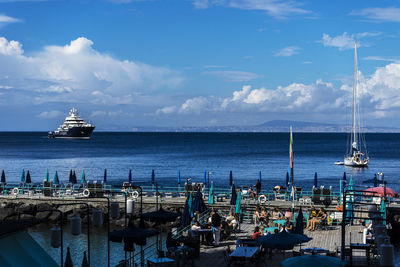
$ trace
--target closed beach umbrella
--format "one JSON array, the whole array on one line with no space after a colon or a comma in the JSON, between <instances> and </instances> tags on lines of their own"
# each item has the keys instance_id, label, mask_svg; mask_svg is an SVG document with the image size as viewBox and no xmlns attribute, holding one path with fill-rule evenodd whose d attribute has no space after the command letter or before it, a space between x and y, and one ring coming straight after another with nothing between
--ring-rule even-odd
<instances>
[{"instance_id":1,"label":"closed beach umbrella","mask_svg":"<svg viewBox=\"0 0 400 267\"><path fill-rule=\"evenodd\" d=\"M261 184L262 175L261 171L259 171L259 176L258 180Z\"/></svg>"},{"instance_id":2,"label":"closed beach umbrella","mask_svg":"<svg viewBox=\"0 0 400 267\"><path fill-rule=\"evenodd\" d=\"M377 177L375 173L374 176L374 187L377 187Z\"/></svg>"},{"instance_id":3,"label":"closed beach umbrella","mask_svg":"<svg viewBox=\"0 0 400 267\"><path fill-rule=\"evenodd\" d=\"M58 173L56 170L53 181L53 184L58 185L59 184L59 180Z\"/></svg>"},{"instance_id":4,"label":"closed beach umbrella","mask_svg":"<svg viewBox=\"0 0 400 267\"><path fill-rule=\"evenodd\" d=\"M31 176L29 170L27 172L26 179L26 183L30 184L32 181L31 180Z\"/></svg>"},{"instance_id":5,"label":"closed beach umbrella","mask_svg":"<svg viewBox=\"0 0 400 267\"><path fill-rule=\"evenodd\" d=\"M386 210L386 205L384 199L382 199L380 211L381 211L382 216L384 220L383 219L383 224L386 225L386 219L387 215Z\"/></svg>"},{"instance_id":6,"label":"closed beach umbrella","mask_svg":"<svg viewBox=\"0 0 400 267\"><path fill-rule=\"evenodd\" d=\"M296 219L296 225L294 231L294 233L303 235L304 233L304 221L303 223L304 218L301 206L300 209L298 213L298 215Z\"/></svg>"},{"instance_id":7,"label":"closed beach umbrella","mask_svg":"<svg viewBox=\"0 0 400 267\"><path fill-rule=\"evenodd\" d=\"M236 185L232 184L232 189L231 196L230 205L236 205L236 200L237 196L235 186Z\"/></svg>"},{"instance_id":8,"label":"closed beach umbrella","mask_svg":"<svg viewBox=\"0 0 400 267\"><path fill-rule=\"evenodd\" d=\"M142 214L141 217L144 221L148 221L158 223L162 223L173 222L182 214L174 212L170 212L165 210L161 207L158 211L156 211L145 213Z\"/></svg>"},{"instance_id":9,"label":"closed beach umbrella","mask_svg":"<svg viewBox=\"0 0 400 267\"><path fill-rule=\"evenodd\" d=\"M289 186L289 181L290 183L289 178L289 172L286 173L286 178L285 185L286 187Z\"/></svg>"},{"instance_id":10,"label":"closed beach umbrella","mask_svg":"<svg viewBox=\"0 0 400 267\"><path fill-rule=\"evenodd\" d=\"M104 172L104 178L103 179L105 185L107 181L107 169L105 169Z\"/></svg>"},{"instance_id":11,"label":"closed beach umbrella","mask_svg":"<svg viewBox=\"0 0 400 267\"><path fill-rule=\"evenodd\" d=\"M155 182L155 171L153 168L152 173L151 181L153 185Z\"/></svg>"},{"instance_id":12,"label":"closed beach umbrella","mask_svg":"<svg viewBox=\"0 0 400 267\"><path fill-rule=\"evenodd\" d=\"M72 169L70 169L69 180L70 183L73 183L73 174Z\"/></svg>"},{"instance_id":13,"label":"closed beach umbrella","mask_svg":"<svg viewBox=\"0 0 400 267\"><path fill-rule=\"evenodd\" d=\"M292 250L295 245L308 242L309 241L313 239L304 235L288 233L287 231L281 231L281 232L274 234L270 234L257 238L257 244L262 246L265 248L277 249L284 250Z\"/></svg>"},{"instance_id":14,"label":"closed beach umbrella","mask_svg":"<svg viewBox=\"0 0 400 267\"><path fill-rule=\"evenodd\" d=\"M191 220L191 217L189 203L188 198L185 203L185 205L183 211L181 221L181 226L184 227L185 227L190 224Z\"/></svg>"},{"instance_id":15,"label":"closed beach umbrella","mask_svg":"<svg viewBox=\"0 0 400 267\"><path fill-rule=\"evenodd\" d=\"M86 183L85 171L84 170L82 171L81 184Z\"/></svg>"},{"instance_id":16,"label":"closed beach umbrella","mask_svg":"<svg viewBox=\"0 0 400 267\"><path fill-rule=\"evenodd\" d=\"M235 213L237 214L241 214L242 213L241 206L242 195L241 190L238 190L236 201Z\"/></svg>"},{"instance_id":17,"label":"closed beach umbrella","mask_svg":"<svg viewBox=\"0 0 400 267\"><path fill-rule=\"evenodd\" d=\"M131 183L132 181L132 172L130 168L129 173L128 182Z\"/></svg>"},{"instance_id":18,"label":"closed beach umbrella","mask_svg":"<svg viewBox=\"0 0 400 267\"><path fill-rule=\"evenodd\" d=\"M67 247L67 253L64 265L66 267L73 267L73 265L70 252L70 247Z\"/></svg>"},{"instance_id":19,"label":"closed beach umbrella","mask_svg":"<svg viewBox=\"0 0 400 267\"><path fill-rule=\"evenodd\" d=\"M206 177L207 179L206 175L206 171L204 171L204 176L203 180L204 186L207 182L207 180Z\"/></svg>"},{"instance_id":20,"label":"closed beach umbrella","mask_svg":"<svg viewBox=\"0 0 400 267\"><path fill-rule=\"evenodd\" d=\"M73 183L76 184L77 182L77 178L75 170L73 172Z\"/></svg>"},{"instance_id":21,"label":"closed beach umbrella","mask_svg":"<svg viewBox=\"0 0 400 267\"><path fill-rule=\"evenodd\" d=\"M317 172L315 172L314 179L314 186L317 187L318 185L317 178L318 180L317 176Z\"/></svg>"},{"instance_id":22,"label":"closed beach umbrella","mask_svg":"<svg viewBox=\"0 0 400 267\"><path fill-rule=\"evenodd\" d=\"M86 251L84 251L84 254L82 262L81 267L90 267L87 259Z\"/></svg>"},{"instance_id":23,"label":"closed beach umbrella","mask_svg":"<svg viewBox=\"0 0 400 267\"><path fill-rule=\"evenodd\" d=\"M211 184L209 193L208 204L210 205L214 204L214 186L212 181Z\"/></svg>"},{"instance_id":24,"label":"closed beach umbrella","mask_svg":"<svg viewBox=\"0 0 400 267\"><path fill-rule=\"evenodd\" d=\"M25 181L25 172L23 168L21 176L21 182L24 183Z\"/></svg>"},{"instance_id":25,"label":"closed beach umbrella","mask_svg":"<svg viewBox=\"0 0 400 267\"><path fill-rule=\"evenodd\" d=\"M346 215L346 219L345 217L347 223L351 223L352 222L354 217L353 206L354 197L353 196L353 192L350 192L349 197L347 201L348 201L346 207L347 211ZM350 178L348 190L351 191L353 190L353 180L351 176Z\"/></svg>"},{"instance_id":26,"label":"closed beach umbrella","mask_svg":"<svg viewBox=\"0 0 400 267\"><path fill-rule=\"evenodd\" d=\"M49 173L48 169L47 168L46 173L45 180L46 182L50 182Z\"/></svg>"},{"instance_id":27,"label":"closed beach umbrella","mask_svg":"<svg viewBox=\"0 0 400 267\"><path fill-rule=\"evenodd\" d=\"M280 266L283 267L306 267L313 266L334 267L343 267L347 266L347 262L343 261L339 258L327 256L313 254L311 255L307 255L289 258L281 262Z\"/></svg>"},{"instance_id":28,"label":"closed beach umbrella","mask_svg":"<svg viewBox=\"0 0 400 267\"><path fill-rule=\"evenodd\" d=\"M207 208L205 204L203 199L202 194L199 189L198 189L196 193L195 198L193 204L193 211L196 212L202 213L203 212L206 210L207 210Z\"/></svg>"},{"instance_id":29,"label":"closed beach umbrella","mask_svg":"<svg viewBox=\"0 0 400 267\"><path fill-rule=\"evenodd\" d=\"M4 184L6 183L6 178L4 170L2 170L1 179L1 183L5 183Z\"/></svg>"},{"instance_id":30,"label":"closed beach umbrella","mask_svg":"<svg viewBox=\"0 0 400 267\"><path fill-rule=\"evenodd\" d=\"M229 181L229 185L232 186L233 184L233 175L231 170L230 172Z\"/></svg>"},{"instance_id":31,"label":"closed beach umbrella","mask_svg":"<svg viewBox=\"0 0 400 267\"><path fill-rule=\"evenodd\" d=\"M189 193L188 203L189 207L189 212L191 217L193 217L193 200L192 195L193 194Z\"/></svg>"},{"instance_id":32,"label":"closed beach umbrella","mask_svg":"<svg viewBox=\"0 0 400 267\"><path fill-rule=\"evenodd\" d=\"M347 180L346 173L345 171L342 179L345 181Z\"/></svg>"},{"instance_id":33,"label":"closed beach umbrella","mask_svg":"<svg viewBox=\"0 0 400 267\"><path fill-rule=\"evenodd\" d=\"M180 170L178 168L178 183L180 186Z\"/></svg>"}]
</instances>

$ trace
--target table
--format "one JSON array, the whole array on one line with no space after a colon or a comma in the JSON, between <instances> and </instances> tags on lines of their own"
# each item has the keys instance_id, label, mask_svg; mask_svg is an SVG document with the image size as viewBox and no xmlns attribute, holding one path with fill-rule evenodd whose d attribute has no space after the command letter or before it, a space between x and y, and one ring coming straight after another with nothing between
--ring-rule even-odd
<instances>
[{"instance_id":1,"label":"table","mask_svg":"<svg viewBox=\"0 0 400 267\"><path fill-rule=\"evenodd\" d=\"M353 255L353 250L365 250L367 259L367 263L369 266L370 262L370 251L371 245L369 244L363 244L355 243L351 243L350 246L350 265L352 265Z\"/></svg>"},{"instance_id":2,"label":"table","mask_svg":"<svg viewBox=\"0 0 400 267\"><path fill-rule=\"evenodd\" d=\"M168 258L163 257L165 258L156 258L148 259L147 261L147 265L148 267L153 266L158 266L173 267L175 263L176 262L172 259Z\"/></svg>"},{"instance_id":3,"label":"table","mask_svg":"<svg viewBox=\"0 0 400 267\"><path fill-rule=\"evenodd\" d=\"M259 251L259 247L237 247L230 255L230 257L242 258L246 258L246 259L254 257L257 252Z\"/></svg>"},{"instance_id":4,"label":"table","mask_svg":"<svg viewBox=\"0 0 400 267\"><path fill-rule=\"evenodd\" d=\"M208 234L212 234L213 229L206 228L204 229L200 229L196 231L193 232L197 232L201 237L201 242L202 244L206 243L207 240L206 235ZM209 239L211 239L210 242L212 241L212 237Z\"/></svg>"}]
</instances>

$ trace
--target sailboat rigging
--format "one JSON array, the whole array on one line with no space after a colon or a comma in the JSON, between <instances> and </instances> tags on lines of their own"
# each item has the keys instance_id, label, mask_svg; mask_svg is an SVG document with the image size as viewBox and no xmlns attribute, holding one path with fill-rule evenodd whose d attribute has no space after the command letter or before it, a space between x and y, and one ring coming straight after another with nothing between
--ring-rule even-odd
<instances>
[{"instance_id":1,"label":"sailboat rigging","mask_svg":"<svg viewBox=\"0 0 400 267\"><path fill-rule=\"evenodd\" d=\"M349 147L344 159L344 165L354 167L367 167L370 161L367 150L364 136L361 131L360 126L359 111L357 94L358 84L358 75L357 52L357 43L354 44L355 49L354 62L354 72L353 91L352 114L352 125L350 135L350 142Z\"/></svg>"}]
</instances>

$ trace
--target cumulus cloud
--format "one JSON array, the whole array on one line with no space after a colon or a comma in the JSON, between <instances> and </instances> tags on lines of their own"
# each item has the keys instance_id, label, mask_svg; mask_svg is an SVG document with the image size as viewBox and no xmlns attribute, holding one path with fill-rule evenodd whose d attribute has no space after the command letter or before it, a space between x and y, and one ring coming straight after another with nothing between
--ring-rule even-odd
<instances>
[{"instance_id":1,"label":"cumulus cloud","mask_svg":"<svg viewBox=\"0 0 400 267\"><path fill-rule=\"evenodd\" d=\"M55 110L51 111L45 111L40 113L37 117L41 118L42 119L46 119L55 118L63 115L63 113L59 111Z\"/></svg>"},{"instance_id":2,"label":"cumulus cloud","mask_svg":"<svg viewBox=\"0 0 400 267\"><path fill-rule=\"evenodd\" d=\"M299 53L299 50L302 48L295 46L289 46L280 50L274 54L274 56L279 57L288 57Z\"/></svg>"},{"instance_id":3,"label":"cumulus cloud","mask_svg":"<svg viewBox=\"0 0 400 267\"><path fill-rule=\"evenodd\" d=\"M63 46L48 46L28 56L24 54L21 43L17 41L8 41L5 37L0 37L0 59L2 63L0 67L0 83L6 83L13 87L23 90L32 97L37 104L53 102L69 102L74 103L89 102L93 104L104 104L109 105L132 104L151 91L162 89L175 88L181 84L183 79L179 73L167 68L154 66L129 60L120 60L94 49L92 41L84 37L78 38Z\"/></svg>"},{"instance_id":4,"label":"cumulus cloud","mask_svg":"<svg viewBox=\"0 0 400 267\"><path fill-rule=\"evenodd\" d=\"M257 10L265 12L269 16L279 19L284 19L294 15L301 15L308 14L312 13L308 10L301 8L302 4L298 2L294 1L268 0L261 1L259 0L193 0L194 7L201 9L205 9L214 6L223 6L240 9L247 10Z\"/></svg>"},{"instance_id":5,"label":"cumulus cloud","mask_svg":"<svg viewBox=\"0 0 400 267\"><path fill-rule=\"evenodd\" d=\"M175 106L165 106L167 107L160 108L156 110L156 115L165 114L169 114L174 113L177 109L177 107Z\"/></svg>"},{"instance_id":6,"label":"cumulus cloud","mask_svg":"<svg viewBox=\"0 0 400 267\"><path fill-rule=\"evenodd\" d=\"M241 71L225 71L220 70L216 71L207 71L203 73L211 75L216 76L226 81L233 82L240 82L249 81L255 79L259 77L257 74L249 72Z\"/></svg>"},{"instance_id":7,"label":"cumulus cloud","mask_svg":"<svg viewBox=\"0 0 400 267\"><path fill-rule=\"evenodd\" d=\"M392 7L381 8L379 7L375 7L371 8L367 8L360 10L351 12L351 15L355 15L362 16L373 21L380 22L400 22L400 8Z\"/></svg>"},{"instance_id":8,"label":"cumulus cloud","mask_svg":"<svg viewBox=\"0 0 400 267\"><path fill-rule=\"evenodd\" d=\"M375 37L378 36L382 34L381 32L365 32L353 34L350 34L346 32L345 32L341 35L331 37L329 34L323 33L322 39L318 42L321 42L324 46L329 47L335 47L341 50L353 49L356 40L359 47L364 46L368 46L364 41L362 42L361 43L360 39L371 37Z\"/></svg>"}]
</instances>

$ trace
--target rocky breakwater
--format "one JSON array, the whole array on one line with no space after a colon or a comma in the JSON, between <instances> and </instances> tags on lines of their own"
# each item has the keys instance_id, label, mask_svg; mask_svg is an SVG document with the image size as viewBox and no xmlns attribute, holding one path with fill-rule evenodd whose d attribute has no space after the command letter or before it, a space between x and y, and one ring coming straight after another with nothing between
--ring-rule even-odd
<instances>
[{"instance_id":1,"label":"rocky breakwater","mask_svg":"<svg viewBox=\"0 0 400 267\"><path fill-rule=\"evenodd\" d=\"M24 199L0 198L0 220L37 220L45 224L59 224L61 220L61 214L57 210L62 211L63 224L68 224L72 216L79 216L82 220L82 224L87 224L88 216L92 224L93 210L100 210L102 214L103 222L104 227L109 221L111 230L116 229L120 229L124 227L125 223L134 225L138 228L140 223L139 205L136 206L132 214L125 214L125 206L124 202L119 202L119 216L116 218L111 218L111 216L107 216L108 211L107 204L107 200L103 199L93 200L95 199L83 199L78 201L74 201L37 199ZM174 222L168 223L163 225L162 230L167 231L174 227L178 227L180 223L180 217ZM162 208L167 211L180 212L183 210L173 205L163 204ZM155 211L155 205L143 203L143 213ZM159 225L151 222L144 221L145 227L148 228L160 229ZM87 206L81 202L89 204L89 215L87 210Z\"/></svg>"}]
</instances>

